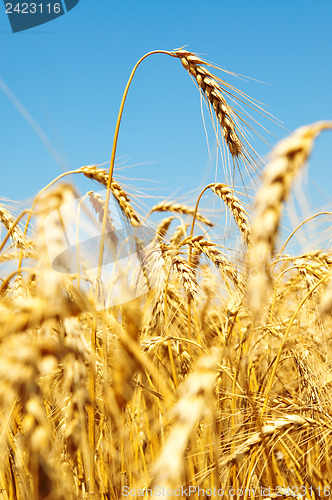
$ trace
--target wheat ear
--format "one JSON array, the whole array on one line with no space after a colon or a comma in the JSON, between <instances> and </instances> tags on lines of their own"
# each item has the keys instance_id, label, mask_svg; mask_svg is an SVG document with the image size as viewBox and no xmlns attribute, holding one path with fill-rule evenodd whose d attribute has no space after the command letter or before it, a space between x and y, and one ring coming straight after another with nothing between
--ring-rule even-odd
<instances>
[{"instance_id":1,"label":"wheat ear","mask_svg":"<svg viewBox=\"0 0 332 500\"><path fill-rule=\"evenodd\" d=\"M122 211L127 218L130 222L132 226L139 226L141 223L140 219L131 205L129 196L123 189L118 182L112 179L111 186L111 191L118 203ZM99 168L95 166L87 166L81 168L81 172L87 177L91 179L95 180L100 183L107 187L109 173L105 170Z\"/></svg>"},{"instance_id":2,"label":"wheat ear","mask_svg":"<svg viewBox=\"0 0 332 500\"><path fill-rule=\"evenodd\" d=\"M225 141L232 156L239 157L243 152L243 145L237 131L233 116L234 114L230 107L227 103L223 95L223 90L219 84L217 78L205 67L207 63L191 52L184 50L180 50L173 53L176 57L180 58L183 66L195 79L199 87L213 108L221 127Z\"/></svg>"},{"instance_id":3,"label":"wheat ear","mask_svg":"<svg viewBox=\"0 0 332 500\"><path fill-rule=\"evenodd\" d=\"M213 262L221 274L224 275L240 289L242 290L244 285L232 263L220 252L214 243L206 239L201 235L194 237L189 237L182 241L181 246L187 244L198 250L204 254Z\"/></svg>"},{"instance_id":4,"label":"wheat ear","mask_svg":"<svg viewBox=\"0 0 332 500\"><path fill-rule=\"evenodd\" d=\"M186 215L194 216L195 212L194 208L182 204L170 202L161 202L153 207L150 211L150 213L157 212L171 212L180 213ZM213 223L206 218L200 214L196 214L196 219L205 224L211 227L213 226Z\"/></svg>"},{"instance_id":5,"label":"wheat ear","mask_svg":"<svg viewBox=\"0 0 332 500\"><path fill-rule=\"evenodd\" d=\"M172 264L178 273L181 278L181 280L186 291L194 300L197 295L197 286L196 279L193 268L189 263L179 256L175 256L172 261Z\"/></svg>"},{"instance_id":6,"label":"wheat ear","mask_svg":"<svg viewBox=\"0 0 332 500\"><path fill-rule=\"evenodd\" d=\"M90 202L98 216L99 221L102 223L103 219L103 215L105 206L105 201L103 197L98 193L90 192L89 197ZM114 232L115 228L112 219L110 215L110 211L108 210L107 224L106 227L107 232Z\"/></svg>"},{"instance_id":7,"label":"wheat ear","mask_svg":"<svg viewBox=\"0 0 332 500\"><path fill-rule=\"evenodd\" d=\"M290 136L284 139L276 146L271 155L271 159L264 173L263 185L258 193L255 205L255 215L252 233L252 247L248 254L248 270L249 274L247 294L251 308L256 312L260 310L270 279L270 272L268 268L268 261L274 250L277 233L282 211L282 204L288 196L293 181L300 168L309 157L314 140L323 130L332 128L332 122L318 122L311 125L300 127Z\"/></svg>"},{"instance_id":8,"label":"wheat ear","mask_svg":"<svg viewBox=\"0 0 332 500\"><path fill-rule=\"evenodd\" d=\"M170 216L170 217L165 218L161 221L157 227L156 231L156 235L161 243L166 234L174 218L174 216Z\"/></svg>"},{"instance_id":9,"label":"wheat ear","mask_svg":"<svg viewBox=\"0 0 332 500\"><path fill-rule=\"evenodd\" d=\"M225 184L221 183L216 183L210 185L211 190L218 196L221 198L232 213L235 221L247 244L250 245L251 241L250 223L245 210L240 201L236 196L233 189L229 186Z\"/></svg>"},{"instance_id":10,"label":"wheat ear","mask_svg":"<svg viewBox=\"0 0 332 500\"><path fill-rule=\"evenodd\" d=\"M31 249L31 245L28 241L26 237L17 225L11 230L11 236L15 247L26 249ZM10 212L1 205L0 206L0 219L2 223L9 232L15 222Z\"/></svg>"},{"instance_id":11,"label":"wheat ear","mask_svg":"<svg viewBox=\"0 0 332 500\"><path fill-rule=\"evenodd\" d=\"M332 273L330 273L328 286L323 295L320 304L319 308L321 316L326 316L331 314L332 312Z\"/></svg>"}]
</instances>

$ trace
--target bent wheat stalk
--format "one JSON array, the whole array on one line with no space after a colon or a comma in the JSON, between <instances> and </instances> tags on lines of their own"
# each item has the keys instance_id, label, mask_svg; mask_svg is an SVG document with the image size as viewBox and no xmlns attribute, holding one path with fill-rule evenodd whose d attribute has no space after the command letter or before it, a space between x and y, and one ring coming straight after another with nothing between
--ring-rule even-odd
<instances>
[{"instance_id":1,"label":"bent wheat stalk","mask_svg":"<svg viewBox=\"0 0 332 500\"><path fill-rule=\"evenodd\" d=\"M98 279L101 275L101 269L103 258L105 239L105 232L107 221L107 214L110 197L110 190L112 182L119 131L124 107L128 92L135 73L142 61L151 55L156 54L163 54L181 59L181 61L186 70L195 78L199 87L215 111L217 118L222 130L225 141L233 158L237 159L242 158L245 163L253 163L248 157L246 149L239 135L238 128L235 123L235 113L227 103L222 93L222 89L218 82L224 83L207 70L205 66L213 66L204 61L191 52L183 50L168 51L156 50L146 54L137 62L132 71L124 91L116 124L113 142L111 158L107 183L107 189L104 214L102 228L102 232L98 263ZM243 97L248 97L241 93L239 94ZM244 139L244 134L240 134Z\"/></svg>"}]
</instances>

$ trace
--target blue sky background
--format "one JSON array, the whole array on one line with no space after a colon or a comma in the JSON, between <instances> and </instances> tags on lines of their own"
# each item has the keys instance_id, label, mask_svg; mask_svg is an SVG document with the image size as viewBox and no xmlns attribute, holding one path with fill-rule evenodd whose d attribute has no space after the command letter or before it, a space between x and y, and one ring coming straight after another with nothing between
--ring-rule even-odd
<instances>
[{"instance_id":1,"label":"blue sky background","mask_svg":"<svg viewBox=\"0 0 332 500\"><path fill-rule=\"evenodd\" d=\"M154 49L171 50L187 44L188 49L227 69L266 83L220 76L250 95L268 105L268 111L282 121L284 129L264 119L263 124L273 133L266 138L272 145L297 127L317 120L332 119L332 64L332 1L287 0L271 1L262 0L212 1L205 3L194 0L161 1L131 0L81 0L74 9L62 17L44 25L24 32L12 34L4 5L0 4L0 77L3 83L0 89L0 149L1 183L0 196L18 200L29 198L64 170L91 164L109 162L116 118L125 84L136 61L145 53ZM207 124L212 155L209 159L198 91L179 61L163 55L154 55L143 63L135 76L125 109L118 147L116 176L127 177L126 184L143 190L152 198L146 202L151 205L162 198L196 192L215 176L215 144L211 124ZM330 199L321 197L320 189L330 194L331 175L331 133L326 132L317 142L310 166L310 181L308 185L312 193L312 203L321 204ZM9 91L25 107L48 139L50 146L46 146L8 97ZM269 147L257 139L253 145L262 156L267 155ZM76 176L74 180L83 193L89 184ZM220 169L217 180L223 182L223 175Z\"/></svg>"}]
</instances>

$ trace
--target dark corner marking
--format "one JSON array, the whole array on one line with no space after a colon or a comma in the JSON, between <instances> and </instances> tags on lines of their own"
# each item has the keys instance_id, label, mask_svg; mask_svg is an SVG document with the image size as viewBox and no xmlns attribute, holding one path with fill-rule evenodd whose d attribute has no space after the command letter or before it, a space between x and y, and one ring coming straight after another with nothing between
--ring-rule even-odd
<instances>
[{"instance_id":1,"label":"dark corner marking","mask_svg":"<svg viewBox=\"0 0 332 500\"><path fill-rule=\"evenodd\" d=\"M39 0L29 1L15 0L11 1L3 0L5 8L13 33L15 33L36 27L58 18L71 10L79 3L79 0Z\"/></svg>"}]
</instances>

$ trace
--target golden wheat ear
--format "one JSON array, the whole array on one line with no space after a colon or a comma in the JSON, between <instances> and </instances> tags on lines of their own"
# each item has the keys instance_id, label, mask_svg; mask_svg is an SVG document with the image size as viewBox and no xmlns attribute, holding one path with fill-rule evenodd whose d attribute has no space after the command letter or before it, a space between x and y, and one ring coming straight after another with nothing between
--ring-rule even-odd
<instances>
[{"instance_id":1,"label":"golden wheat ear","mask_svg":"<svg viewBox=\"0 0 332 500\"><path fill-rule=\"evenodd\" d=\"M129 221L131 225L135 227L140 226L141 222L137 214L131 204L130 199L128 195L120 185L120 184L112 178L111 187L111 191L117 202L121 210ZM109 174L106 170L101 169L95 166L87 166L80 169L83 174L87 177L98 182L106 187L107 187ZM108 207L104 203L104 209L108 211Z\"/></svg>"},{"instance_id":2,"label":"golden wheat ear","mask_svg":"<svg viewBox=\"0 0 332 500\"><path fill-rule=\"evenodd\" d=\"M257 129L258 127L267 132L266 128L251 115L252 111L271 121L278 122L275 118L266 111L263 104L249 96L234 86L216 76L207 68L213 68L231 75L238 76L204 60L195 54L186 50L175 50L169 54L180 59L183 66L195 80L211 111L215 115L220 126L223 138L233 160L233 169L237 168L243 183L242 164L251 179L253 172L259 175L263 162L253 147L250 139L253 133L266 142L263 136Z\"/></svg>"},{"instance_id":3,"label":"golden wheat ear","mask_svg":"<svg viewBox=\"0 0 332 500\"><path fill-rule=\"evenodd\" d=\"M209 186L214 193L222 199L233 215L235 221L239 229L242 234L244 239L248 246L251 244L251 236L250 223L246 212L240 201L234 193L233 189L225 184L220 183L216 183Z\"/></svg>"},{"instance_id":4,"label":"golden wheat ear","mask_svg":"<svg viewBox=\"0 0 332 500\"><path fill-rule=\"evenodd\" d=\"M252 246L247 256L248 266L248 286L247 291L249 303L254 311L259 312L271 279L269 264L269 259L273 253L282 213L282 205L288 196L294 179L302 165L307 161L316 138L323 130L332 129L332 122L318 122L311 125L301 127L288 137L279 142L271 154L271 159L264 172L263 184L258 193L255 204L255 214L252 232Z\"/></svg>"},{"instance_id":5,"label":"golden wheat ear","mask_svg":"<svg viewBox=\"0 0 332 500\"><path fill-rule=\"evenodd\" d=\"M164 201L151 208L150 213L157 212L172 212L192 216L192 218L195 214L194 208L183 204ZM197 213L196 214L195 218L199 221L205 224L211 228L214 224L208 219L201 214Z\"/></svg>"},{"instance_id":6,"label":"golden wheat ear","mask_svg":"<svg viewBox=\"0 0 332 500\"><path fill-rule=\"evenodd\" d=\"M222 89L218 82L217 78L205 67L208 63L204 61L191 52L183 50L173 52L176 57L180 58L183 66L195 79L202 92L208 101L212 105L222 130L225 141L232 156L238 157L242 155L243 145L236 128L233 112L224 97Z\"/></svg>"},{"instance_id":7,"label":"golden wheat ear","mask_svg":"<svg viewBox=\"0 0 332 500\"><path fill-rule=\"evenodd\" d=\"M217 247L217 245L200 234L199 236L192 236L185 239L181 242L181 246L188 245L204 254L216 267L221 274L236 286L239 290L243 290L244 284L235 267L220 251Z\"/></svg>"},{"instance_id":8,"label":"golden wheat ear","mask_svg":"<svg viewBox=\"0 0 332 500\"><path fill-rule=\"evenodd\" d=\"M8 231L11 231L11 237L15 246L24 250L31 250L31 242L29 242L27 238L17 225L15 225L15 220L10 212L4 206L0 205L0 221Z\"/></svg>"}]
</instances>

